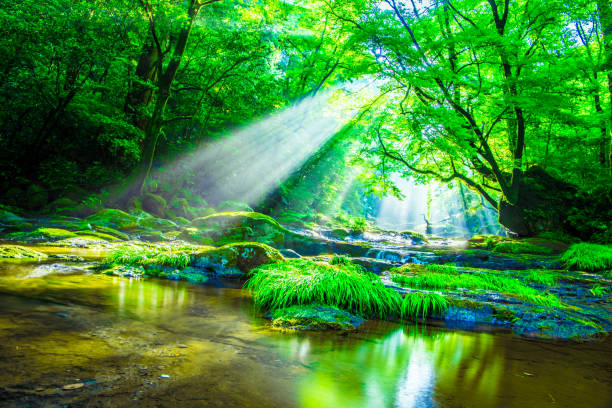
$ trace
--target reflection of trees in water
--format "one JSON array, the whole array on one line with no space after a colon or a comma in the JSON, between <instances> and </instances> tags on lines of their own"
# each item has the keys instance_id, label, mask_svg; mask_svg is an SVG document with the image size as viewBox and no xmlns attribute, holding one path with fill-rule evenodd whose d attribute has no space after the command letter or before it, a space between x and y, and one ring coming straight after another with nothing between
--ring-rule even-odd
<instances>
[{"instance_id":1,"label":"reflection of trees in water","mask_svg":"<svg viewBox=\"0 0 612 408\"><path fill-rule=\"evenodd\" d=\"M322 336L293 337L286 343L290 356L312 369L302 378L299 390L301 405L305 407L348 406L386 407L391 406L414 407L433 406L439 395L451 397L462 395L458 399L465 402L474 402L481 406L496 395L503 366L503 356L495 352L493 335L482 333L447 332L425 326L411 325L384 331L363 339L352 337L342 340L337 335L326 339Z\"/></svg>"}]
</instances>

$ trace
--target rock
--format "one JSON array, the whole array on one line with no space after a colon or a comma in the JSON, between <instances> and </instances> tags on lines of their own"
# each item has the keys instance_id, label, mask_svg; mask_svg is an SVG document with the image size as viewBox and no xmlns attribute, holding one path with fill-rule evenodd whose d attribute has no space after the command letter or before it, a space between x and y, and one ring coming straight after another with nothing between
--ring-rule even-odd
<instances>
[{"instance_id":1,"label":"rock","mask_svg":"<svg viewBox=\"0 0 612 408\"><path fill-rule=\"evenodd\" d=\"M227 273L228 271L240 271L240 274L247 273L254 268L266 264L283 261L284 259L279 251L267 245L260 243L247 242L230 244L217 248L208 248L192 254L193 266L214 271L216 273Z\"/></svg>"},{"instance_id":2,"label":"rock","mask_svg":"<svg viewBox=\"0 0 612 408\"><path fill-rule=\"evenodd\" d=\"M84 386L84 383L76 383L72 384L69 384L62 387L63 390L71 390L78 389Z\"/></svg>"},{"instance_id":3,"label":"rock","mask_svg":"<svg viewBox=\"0 0 612 408\"><path fill-rule=\"evenodd\" d=\"M121 210L117 209L103 209L92 215L88 216L85 220L94 226L99 226L122 230L128 230L136 228L138 225L136 217Z\"/></svg>"},{"instance_id":4,"label":"rock","mask_svg":"<svg viewBox=\"0 0 612 408\"><path fill-rule=\"evenodd\" d=\"M243 202L231 201L223 201L217 208L219 212L231 212L240 211L253 212L254 210L247 204Z\"/></svg>"},{"instance_id":5,"label":"rock","mask_svg":"<svg viewBox=\"0 0 612 408\"><path fill-rule=\"evenodd\" d=\"M280 252L285 258L292 259L301 258L301 255L299 254L295 251L291 249L281 249Z\"/></svg>"},{"instance_id":6,"label":"rock","mask_svg":"<svg viewBox=\"0 0 612 408\"><path fill-rule=\"evenodd\" d=\"M191 226L198 229L201 235L210 237L215 241L226 242L255 241L264 243L281 248L286 235L291 233L271 217L257 212L237 211L238 212L217 213L209 216L197 218L191 222Z\"/></svg>"},{"instance_id":7,"label":"rock","mask_svg":"<svg viewBox=\"0 0 612 408\"><path fill-rule=\"evenodd\" d=\"M24 258L35 259L41 259L48 258L46 254L36 251L32 249L21 246L15 245L0 245L0 258L20 259Z\"/></svg>"},{"instance_id":8,"label":"rock","mask_svg":"<svg viewBox=\"0 0 612 408\"><path fill-rule=\"evenodd\" d=\"M46 206L46 210L58 214L73 214L79 206L76 202L68 198L59 198Z\"/></svg>"},{"instance_id":9,"label":"rock","mask_svg":"<svg viewBox=\"0 0 612 408\"><path fill-rule=\"evenodd\" d=\"M330 306L326 306L318 304L303 305L294 306L274 311L271 315L272 322L272 326L275 327L297 330L341 330L350 331L354 330L361 325L365 320L346 311Z\"/></svg>"},{"instance_id":10,"label":"rock","mask_svg":"<svg viewBox=\"0 0 612 408\"><path fill-rule=\"evenodd\" d=\"M79 236L74 232L59 228L48 228L42 227L30 232L21 232L9 234L8 238L21 242L53 242L58 241L69 238L75 238Z\"/></svg>"},{"instance_id":11,"label":"rock","mask_svg":"<svg viewBox=\"0 0 612 408\"><path fill-rule=\"evenodd\" d=\"M48 193L46 189L39 185L33 184L28 187L26 192L26 196L24 206L31 210L39 209L43 207L47 204L48 200Z\"/></svg>"},{"instance_id":12,"label":"rock","mask_svg":"<svg viewBox=\"0 0 612 408\"><path fill-rule=\"evenodd\" d=\"M161 217L165 217L167 204L165 199L159 195L151 193L146 193L142 198L142 206L143 210L147 211L155 215Z\"/></svg>"}]
</instances>

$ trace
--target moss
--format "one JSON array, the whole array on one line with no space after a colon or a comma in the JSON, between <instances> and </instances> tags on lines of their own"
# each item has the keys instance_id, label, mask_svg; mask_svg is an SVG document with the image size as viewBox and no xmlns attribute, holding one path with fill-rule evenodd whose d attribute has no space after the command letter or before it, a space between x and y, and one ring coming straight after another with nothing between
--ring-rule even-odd
<instances>
[{"instance_id":1,"label":"moss","mask_svg":"<svg viewBox=\"0 0 612 408\"><path fill-rule=\"evenodd\" d=\"M165 199L159 195L151 193L146 193L141 200L143 209L157 216L162 217L166 216L166 211L167 203Z\"/></svg>"},{"instance_id":2,"label":"moss","mask_svg":"<svg viewBox=\"0 0 612 408\"><path fill-rule=\"evenodd\" d=\"M234 268L244 273L248 272L255 268L265 265L277 262L281 262L285 260L279 251L265 244L253 242L243 242L241 243L234 243L215 248L210 247L192 254L192 258L196 265L207 267L209 265L216 269L220 265L227 268Z\"/></svg>"},{"instance_id":3,"label":"moss","mask_svg":"<svg viewBox=\"0 0 612 408\"><path fill-rule=\"evenodd\" d=\"M47 255L26 247L15 245L0 245L0 258L19 259L42 259L47 258Z\"/></svg>"},{"instance_id":4,"label":"moss","mask_svg":"<svg viewBox=\"0 0 612 408\"><path fill-rule=\"evenodd\" d=\"M562 255L561 259L569 269L576 269L595 272L612 269L612 246L608 245L602 245L586 243L579 243L573 245Z\"/></svg>"},{"instance_id":5,"label":"moss","mask_svg":"<svg viewBox=\"0 0 612 408\"><path fill-rule=\"evenodd\" d=\"M272 322L272 326L297 330L325 330L329 329L334 330L355 330L364 320L346 311L330 306L326 306L318 304L310 304L308 305L298 305L276 310L271 314Z\"/></svg>"},{"instance_id":6,"label":"moss","mask_svg":"<svg viewBox=\"0 0 612 408\"><path fill-rule=\"evenodd\" d=\"M247 204L243 202L231 201L223 201L218 207L219 212L234 212L238 211L245 212L253 212L254 210Z\"/></svg>"},{"instance_id":7,"label":"moss","mask_svg":"<svg viewBox=\"0 0 612 408\"><path fill-rule=\"evenodd\" d=\"M493 251L497 252L513 254L525 254L548 255L553 254L555 250L548 246L526 242L518 241L508 241L504 242L500 242L493 247Z\"/></svg>"},{"instance_id":8,"label":"moss","mask_svg":"<svg viewBox=\"0 0 612 408\"><path fill-rule=\"evenodd\" d=\"M402 231L400 234L405 238L406 238L410 239L413 243L418 244L428 243L427 237L424 234L412 231Z\"/></svg>"},{"instance_id":9,"label":"moss","mask_svg":"<svg viewBox=\"0 0 612 408\"><path fill-rule=\"evenodd\" d=\"M237 212L217 213L209 216L197 218L191 222L191 226L197 228L200 235L210 237L216 242L220 244L242 241L257 241L272 245L279 246L283 245L286 235L291 235L292 233L282 226L274 219L266 215L254 212L239 211Z\"/></svg>"},{"instance_id":10,"label":"moss","mask_svg":"<svg viewBox=\"0 0 612 408\"><path fill-rule=\"evenodd\" d=\"M103 209L85 219L85 220L94 226L99 227L107 227L122 230L128 230L136 228L138 226L136 217L121 210L117 209Z\"/></svg>"},{"instance_id":11,"label":"moss","mask_svg":"<svg viewBox=\"0 0 612 408\"><path fill-rule=\"evenodd\" d=\"M478 249L483 249L490 250L494 248L497 244L506 241L510 238L493 235L476 235L469 239L467 243L469 248Z\"/></svg>"},{"instance_id":12,"label":"moss","mask_svg":"<svg viewBox=\"0 0 612 408\"><path fill-rule=\"evenodd\" d=\"M8 237L15 240L25 242L57 241L64 239L79 237L76 233L63 229L57 228L38 228L33 231L29 232L22 232L11 234L10 233Z\"/></svg>"},{"instance_id":13,"label":"moss","mask_svg":"<svg viewBox=\"0 0 612 408\"><path fill-rule=\"evenodd\" d=\"M143 228L160 230L165 231L176 229L179 226L173 221L161 218L149 217L151 218L142 218L137 221L139 227Z\"/></svg>"},{"instance_id":14,"label":"moss","mask_svg":"<svg viewBox=\"0 0 612 408\"><path fill-rule=\"evenodd\" d=\"M108 265L138 265L148 267L158 266L184 269L190 266L211 272L222 273L234 271L243 274L256 267L267 264L284 260L281 254L275 249L260 243L251 243L245 242L216 247L178 244L174 243L156 244L141 243L137 245L132 243L126 244L114 249L103 261Z\"/></svg>"},{"instance_id":15,"label":"moss","mask_svg":"<svg viewBox=\"0 0 612 408\"><path fill-rule=\"evenodd\" d=\"M499 305L492 306L493 312L491 316L501 321L509 322L511 323L515 322L518 318L513 310Z\"/></svg>"},{"instance_id":16,"label":"moss","mask_svg":"<svg viewBox=\"0 0 612 408\"><path fill-rule=\"evenodd\" d=\"M80 231L76 231L75 233L80 236L84 238L88 237L91 238L96 238L101 239L107 241L120 241L120 239L112 235L100 232L96 232L87 230L84 230Z\"/></svg>"}]
</instances>

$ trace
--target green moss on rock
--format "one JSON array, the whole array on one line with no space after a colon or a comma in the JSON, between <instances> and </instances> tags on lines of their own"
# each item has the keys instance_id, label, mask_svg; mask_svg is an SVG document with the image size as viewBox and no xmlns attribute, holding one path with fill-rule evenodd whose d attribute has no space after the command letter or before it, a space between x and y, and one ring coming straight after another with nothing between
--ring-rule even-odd
<instances>
[{"instance_id":1,"label":"green moss on rock","mask_svg":"<svg viewBox=\"0 0 612 408\"><path fill-rule=\"evenodd\" d=\"M117 209L103 209L85 219L86 221L94 226L101 227L107 227L122 230L128 230L136 228L138 226L137 219L134 215L129 214L124 211Z\"/></svg>"},{"instance_id":2,"label":"green moss on rock","mask_svg":"<svg viewBox=\"0 0 612 408\"><path fill-rule=\"evenodd\" d=\"M15 245L0 245L0 258L17 259L42 259L47 258L47 255L45 254L26 247Z\"/></svg>"},{"instance_id":3,"label":"green moss on rock","mask_svg":"<svg viewBox=\"0 0 612 408\"><path fill-rule=\"evenodd\" d=\"M308 305L299 305L277 310L271 313L272 322L272 326L282 328L294 330L338 330L351 331L355 329L365 321L363 319L350 313L332 306L326 306L318 304L310 304Z\"/></svg>"}]
</instances>

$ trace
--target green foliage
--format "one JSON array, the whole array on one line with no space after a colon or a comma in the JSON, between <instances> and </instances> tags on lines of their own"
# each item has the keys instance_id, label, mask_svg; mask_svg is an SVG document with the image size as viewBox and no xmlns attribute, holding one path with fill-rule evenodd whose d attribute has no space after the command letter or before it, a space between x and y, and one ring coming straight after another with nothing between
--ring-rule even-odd
<instances>
[{"instance_id":1,"label":"green foliage","mask_svg":"<svg viewBox=\"0 0 612 408\"><path fill-rule=\"evenodd\" d=\"M378 277L371 273L358 271L354 268L341 265L330 265L299 259L262 266L252 271L252 275L244 286L252 291L255 306L261 309L274 310L295 305L304 305L312 303L333 306L366 317L375 317L384 318L394 314L398 309L400 300L398 293L385 287Z\"/></svg>"},{"instance_id":2,"label":"green foliage","mask_svg":"<svg viewBox=\"0 0 612 408\"><path fill-rule=\"evenodd\" d=\"M139 265L152 265L167 266L182 269L187 267L190 262L190 253L181 248L169 246L134 246L129 244L120 246L111 253L104 259L105 263L113 265L130 265L134 266Z\"/></svg>"},{"instance_id":3,"label":"green foliage","mask_svg":"<svg viewBox=\"0 0 612 408\"><path fill-rule=\"evenodd\" d=\"M357 234L365 232L368 228L368 223L366 219L361 217L360 218L356 218L352 219L350 226L351 231L356 234Z\"/></svg>"},{"instance_id":4,"label":"green foliage","mask_svg":"<svg viewBox=\"0 0 612 408\"><path fill-rule=\"evenodd\" d=\"M606 297L608 296L610 292L610 288L599 284L595 284L590 290L590 291L594 296L601 297Z\"/></svg>"},{"instance_id":5,"label":"green foliage","mask_svg":"<svg viewBox=\"0 0 612 408\"><path fill-rule=\"evenodd\" d=\"M498 252L516 254L531 254L548 255L553 253L555 251L551 248L546 246L533 244L532 243L517 241L508 241L504 242L497 243L493 248L493 252Z\"/></svg>"},{"instance_id":6,"label":"green foliage","mask_svg":"<svg viewBox=\"0 0 612 408\"><path fill-rule=\"evenodd\" d=\"M427 273L411 276L396 274L392 274L392 281L406 287L420 289L443 290L453 290L461 288L473 290L485 290L494 291L511 295L524 300L537 304L554 307L564 307L556 296L548 294L544 294L533 288L527 286L515 278L496 275L488 273L462 273L457 275L441 273L427 272Z\"/></svg>"},{"instance_id":7,"label":"green foliage","mask_svg":"<svg viewBox=\"0 0 612 408\"><path fill-rule=\"evenodd\" d=\"M458 273L456 265L452 264L447 264L443 265L437 264L427 264L426 269L427 271L432 272L444 274L456 274Z\"/></svg>"},{"instance_id":8,"label":"green foliage","mask_svg":"<svg viewBox=\"0 0 612 408\"><path fill-rule=\"evenodd\" d=\"M612 268L612 246L586 243L580 243L572 245L562 256L561 260L565 263L568 268L589 271L601 271Z\"/></svg>"},{"instance_id":9,"label":"green foliage","mask_svg":"<svg viewBox=\"0 0 612 408\"><path fill-rule=\"evenodd\" d=\"M525 276L525 279L531 282L542 284L548 286L554 286L558 283L559 275L557 272L545 270L533 269L532 270L528 270Z\"/></svg>"},{"instance_id":10,"label":"green foliage","mask_svg":"<svg viewBox=\"0 0 612 408\"><path fill-rule=\"evenodd\" d=\"M407 318L415 319L419 317L424 319L432 315L443 315L449 306L449 301L443 296L437 293L410 292L405 295L401 304L401 319L409 319Z\"/></svg>"}]
</instances>

